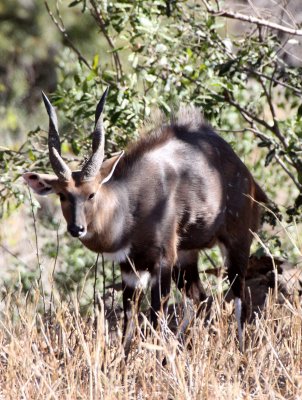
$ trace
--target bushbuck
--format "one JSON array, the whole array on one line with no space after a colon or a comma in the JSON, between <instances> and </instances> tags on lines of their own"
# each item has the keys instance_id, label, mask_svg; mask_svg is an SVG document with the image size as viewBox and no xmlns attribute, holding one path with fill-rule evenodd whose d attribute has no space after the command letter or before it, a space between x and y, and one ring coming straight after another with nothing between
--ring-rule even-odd
<instances>
[{"instance_id":1,"label":"bushbuck","mask_svg":"<svg viewBox=\"0 0 302 400\"><path fill-rule=\"evenodd\" d=\"M137 311L132 305L135 301L139 302L141 290L151 284L151 322L156 328L160 310L166 313L172 277L191 299L197 303L205 301L207 297L202 287L197 268L198 251L218 244L224 255L230 281L235 298L235 313L238 325L239 342L242 349L242 333L245 316L244 287L252 234L258 228L260 209L259 202L266 202L266 196L229 144L222 138L204 121L200 111L192 106L182 108L167 122L162 121L158 126L118 155L104 160L104 150L105 138L102 114L108 89L106 89L96 109L92 146L92 154L80 170L72 172L61 156L57 119L55 111L45 94L43 98L49 118L49 130L48 141L50 162L55 175L50 175L27 172L22 177L38 195L58 194L60 198L62 211L67 223L69 233L80 240L88 249L103 254L105 258L120 263L122 279L124 316L124 345L126 355L129 351L134 330L133 313Z\"/></svg>"}]
</instances>

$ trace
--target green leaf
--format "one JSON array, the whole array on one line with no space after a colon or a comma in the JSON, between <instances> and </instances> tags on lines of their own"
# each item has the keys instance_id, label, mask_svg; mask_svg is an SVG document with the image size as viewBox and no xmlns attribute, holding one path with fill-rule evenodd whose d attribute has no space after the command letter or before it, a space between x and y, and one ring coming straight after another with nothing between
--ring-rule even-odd
<instances>
[{"instance_id":1,"label":"green leaf","mask_svg":"<svg viewBox=\"0 0 302 400\"><path fill-rule=\"evenodd\" d=\"M99 55L97 54L96 53L93 59L92 68L93 70L97 70L99 63Z\"/></svg>"},{"instance_id":2,"label":"green leaf","mask_svg":"<svg viewBox=\"0 0 302 400\"><path fill-rule=\"evenodd\" d=\"M274 157L276 152L276 149L274 148L270 150L266 156L265 162L265 166L268 166L270 164Z\"/></svg>"},{"instance_id":3,"label":"green leaf","mask_svg":"<svg viewBox=\"0 0 302 400\"><path fill-rule=\"evenodd\" d=\"M81 3L81 0L75 0L73 1L67 6L71 8L74 7L80 3Z\"/></svg>"},{"instance_id":4,"label":"green leaf","mask_svg":"<svg viewBox=\"0 0 302 400\"><path fill-rule=\"evenodd\" d=\"M79 142L75 140L72 140L71 144L72 150L75 155L79 155L79 154L81 150L81 148Z\"/></svg>"}]
</instances>

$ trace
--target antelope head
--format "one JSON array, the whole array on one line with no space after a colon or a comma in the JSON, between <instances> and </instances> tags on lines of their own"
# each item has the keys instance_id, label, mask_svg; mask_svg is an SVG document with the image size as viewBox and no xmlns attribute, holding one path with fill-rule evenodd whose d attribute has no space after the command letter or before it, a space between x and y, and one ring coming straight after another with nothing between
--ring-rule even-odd
<instances>
[{"instance_id":1,"label":"antelope head","mask_svg":"<svg viewBox=\"0 0 302 400\"><path fill-rule=\"evenodd\" d=\"M104 148L105 138L102 114L108 91L108 87L104 93L96 108L95 117L95 123L92 142L92 153L90 157L84 165L81 170L73 171L72 172L61 156L61 147L56 112L46 95L42 92L43 99L49 118L49 130L48 139L49 157L52 168L55 175L41 174L34 172L27 172L22 175L25 180L37 195L48 195L55 192L60 198L62 211L67 223L67 229L72 236L81 238L85 236L87 232L87 228L93 221L95 205L102 195L102 186L110 180L119 161L123 154L123 152L118 156L112 157L104 162Z\"/></svg>"}]
</instances>

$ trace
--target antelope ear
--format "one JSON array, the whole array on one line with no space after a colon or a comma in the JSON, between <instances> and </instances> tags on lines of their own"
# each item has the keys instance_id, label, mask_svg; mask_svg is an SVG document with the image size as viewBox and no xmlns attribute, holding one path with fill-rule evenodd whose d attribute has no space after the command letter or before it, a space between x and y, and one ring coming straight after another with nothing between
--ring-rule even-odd
<instances>
[{"instance_id":1,"label":"antelope ear","mask_svg":"<svg viewBox=\"0 0 302 400\"><path fill-rule=\"evenodd\" d=\"M39 174L30 172L27 172L22 175L23 178L30 187L36 194L41 195L47 195L55 192L53 186L58 180L59 179L55 176L43 174Z\"/></svg>"},{"instance_id":2,"label":"antelope ear","mask_svg":"<svg viewBox=\"0 0 302 400\"><path fill-rule=\"evenodd\" d=\"M100 184L103 184L109 181L111 178L114 172L117 165L121 158L124 154L124 151L122 151L120 155L116 156L113 157L107 160L102 164L100 172L101 174L101 179Z\"/></svg>"}]
</instances>

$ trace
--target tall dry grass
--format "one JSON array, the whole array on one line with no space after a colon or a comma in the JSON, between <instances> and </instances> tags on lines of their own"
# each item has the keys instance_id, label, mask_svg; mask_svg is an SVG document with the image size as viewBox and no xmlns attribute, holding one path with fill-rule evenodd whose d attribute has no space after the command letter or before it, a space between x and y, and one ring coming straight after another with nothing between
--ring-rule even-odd
<instances>
[{"instance_id":1,"label":"tall dry grass","mask_svg":"<svg viewBox=\"0 0 302 400\"><path fill-rule=\"evenodd\" d=\"M7 293L1 303L0 328L0 399L160 399L228 399L302 399L302 354L301 350L302 322L301 300L297 295L285 300L282 305L276 303L277 293L272 293L268 296L265 309L252 323L247 324L245 331L245 350L243 354L238 351L237 328L232 305L221 300L221 291L214 300L211 323L206 326L202 318L195 319L186 338L186 346L179 343L164 321L155 333L149 325L147 317L142 314L137 327L141 334L136 335L128 361L125 367L122 343L122 323L120 314L115 318L106 319L103 301L98 299L98 305L90 316L80 314L79 297L75 295L69 302L63 302L51 283L51 296L45 297L41 288L44 281L40 280L27 296L22 291L15 293ZM145 325L150 331L146 338L142 339ZM291 242L298 244L299 232ZM108 304L117 306L118 302L109 300ZM181 307L175 307L176 312L181 311ZM287 227L281 227L289 235ZM38 248L36 232L36 254ZM164 358L168 363L162 365Z\"/></svg>"},{"instance_id":2,"label":"tall dry grass","mask_svg":"<svg viewBox=\"0 0 302 400\"><path fill-rule=\"evenodd\" d=\"M301 344L302 312L299 298L294 298L292 302L287 301L282 306L275 304L273 294L268 299L265 313L246 327L244 355L239 352L232 305L215 303L214 322L206 327L201 319L195 319L187 339L188 346L180 346L175 337L166 327L150 334L143 340L140 335L135 338L127 366L123 365L120 323L113 331L105 321L103 307L97 312L96 319L80 316L77 300L67 304L52 304L52 315L42 315L39 309L41 293L36 289L31 303L20 293L16 295L7 295L0 328L0 399L187 399L302 399L302 361ZM167 366L161 366L164 356L167 361Z\"/></svg>"}]
</instances>

